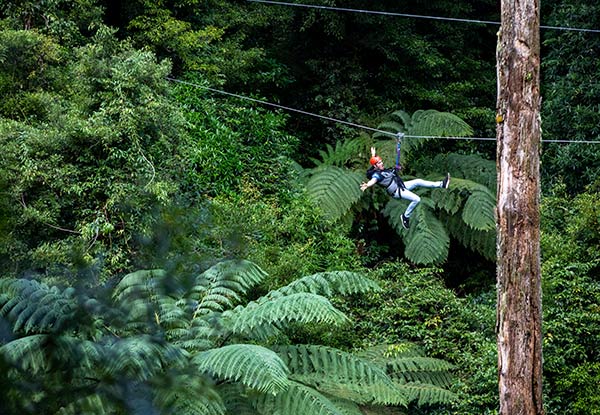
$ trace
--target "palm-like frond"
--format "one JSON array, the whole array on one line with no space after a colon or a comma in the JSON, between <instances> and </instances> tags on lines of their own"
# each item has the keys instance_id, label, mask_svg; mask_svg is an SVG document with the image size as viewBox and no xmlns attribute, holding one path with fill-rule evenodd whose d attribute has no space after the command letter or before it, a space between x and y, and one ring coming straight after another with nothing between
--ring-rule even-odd
<instances>
[{"instance_id":1,"label":"palm-like frond","mask_svg":"<svg viewBox=\"0 0 600 415\"><path fill-rule=\"evenodd\" d=\"M350 162L356 159L357 155L368 152L368 144L366 138L360 137L351 139L337 142L336 141L335 148L328 144L326 146L326 151L320 150L319 153L321 160L311 158L316 167L323 166L331 166L344 167Z\"/></svg>"},{"instance_id":2,"label":"palm-like frond","mask_svg":"<svg viewBox=\"0 0 600 415\"><path fill-rule=\"evenodd\" d=\"M4 316L7 320L13 324L13 331L17 332L21 331L25 333L42 332L58 332L64 329L72 320L79 306L74 296L74 291L71 287L61 291L58 287L51 287L33 280L17 279L1 279L0 284L0 292L4 293L0 297L0 316Z\"/></svg>"},{"instance_id":3,"label":"palm-like frond","mask_svg":"<svg viewBox=\"0 0 600 415\"><path fill-rule=\"evenodd\" d=\"M421 203L413 213L411 217L411 224L407 233L402 227L401 216L405 209L405 203L392 200L385 206L384 213L398 233L402 235L406 246L405 250L405 254L411 261L421 264L429 264L442 262L447 257L450 241L449 237L445 228L441 221L434 215L432 211L423 205L432 204L432 202L423 196Z\"/></svg>"},{"instance_id":4,"label":"palm-like frond","mask_svg":"<svg viewBox=\"0 0 600 415\"><path fill-rule=\"evenodd\" d=\"M253 389L269 394L276 394L289 387L288 374L288 368L278 355L271 350L261 346L245 344L235 344L205 351L197 354L192 358L192 362L196 365L199 371L209 373L220 379L239 382Z\"/></svg>"},{"instance_id":5,"label":"palm-like frond","mask_svg":"<svg viewBox=\"0 0 600 415\"><path fill-rule=\"evenodd\" d=\"M344 323L348 320L345 315L334 307L328 299L322 296L310 293L296 293L285 296L281 296L265 302L250 302L246 307L238 306L233 310L223 313L223 318L230 321L232 332L239 334L252 334L256 336L261 334L261 329L273 327L277 328L285 326L291 323L319 323L336 325Z\"/></svg>"},{"instance_id":6,"label":"palm-like frond","mask_svg":"<svg viewBox=\"0 0 600 415\"><path fill-rule=\"evenodd\" d=\"M416 151L425 143L438 136L465 137L473 134L472 128L463 120L459 117L450 113L433 110L419 110L414 112L411 116L404 111L400 110L394 112L388 116L386 120L378 125L378 129L388 131L395 134L401 132L413 137L403 140L403 152L410 153ZM382 133L377 133L373 134L373 139L383 138ZM385 137L389 140L389 136Z\"/></svg>"},{"instance_id":7,"label":"palm-like frond","mask_svg":"<svg viewBox=\"0 0 600 415\"><path fill-rule=\"evenodd\" d=\"M194 300L199 301L193 316L202 315L215 311L219 312L233 307L239 300L241 295L245 294L249 289L257 285L265 278L266 274L259 266L252 262L244 260L240 261L229 260L220 262L205 271L198 277L189 297Z\"/></svg>"},{"instance_id":8,"label":"palm-like frond","mask_svg":"<svg viewBox=\"0 0 600 415\"><path fill-rule=\"evenodd\" d=\"M340 219L351 207L355 203L361 198L360 183L363 176L358 173L333 166L316 169L306 186L309 197L315 205L320 207L325 217L333 221Z\"/></svg>"},{"instance_id":9,"label":"palm-like frond","mask_svg":"<svg viewBox=\"0 0 600 415\"><path fill-rule=\"evenodd\" d=\"M452 377L450 371L454 368L451 364L439 359L424 357L411 345L405 344L401 345L380 345L372 347L359 354L383 367L388 375L409 398L410 403L416 401L418 405L442 404L447 403L455 399L456 395L446 389L452 383Z\"/></svg>"},{"instance_id":10,"label":"palm-like frond","mask_svg":"<svg viewBox=\"0 0 600 415\"><path fill-rule=\"evenodd\" d=\"M37 334L14 340L0 347L0 353L8 363L21 369L33 373L40 373L46 371L49 366L49 362L43 348L49 340L49 335L43 334Z\"/></svg>"},{"instance_id":11,"label":"palm-like frond","mask_svg":"<svg viewBox=\"0 0 600 415\"><path fill-rule=\"evenodd\" d=\"M159 388L153 400L156 407L161 409L161 414L184 415L223 415L227 412L220 393L204 378L195 374L179 374L171 379L163 387Z\"/></svg>"},{"instance_id":12,"label":"palm-like frond","mask_svg":"<svg viewBox=\"0 0 600 415\"><path fill-rule=\"evenodd\" d=\"M125 375L138 380L146 380L168 368L175 367L181 367L185 364L187 357L186 352L166 342L143 335L129 337L122 339L118 339L107 344L104 351L104 369L110 376L121 375Z\"/></svg>"},{"instance_id":13,"label":"palm-like frond","mask_svg":"<svg viewBox=\"0 0 600 415\"><path fill-rule=\"evenodd\" d=\"M354 294L380 290L380 288L374 281L363 276L362 274L348 271L331 271L318 273L300 278L281 288L272 291L267 295L256 302L262 302L279 297L297 293L306 292L330 297L335 294L349 295Z\"/></svg>"},{"instance_id":14,"label":"palm-like frond","mask_svg":"<svg viewBox=\"0 0 600 415\"><path fill-rule=\"evenodd\" d=\"M476 252L478 252L490 260L494 260L496 257L496 230L492 229L487 231L478 231L468 226L457 216L449 216L446 220L447 228L453 237L457 239L462 245Z\"/></svg>"},{"instance_id":15,"label":"palm-like frond","mask_svg":"<svg viewBox=\"0 0 600 415\"><path fill-rule=\"evenodd\" d=\"M329 347L308 345L298 345L296 346L281 346L273 348L281 357L291 371L291 378L343 399L350 399L356 402L366 403L404 405L407 401L407 396L400 392L382 368L364 359L343 351Z\"/></svg>"},{"instance_id":16,"label":"palm-like frond","mask_svg":"<svg viewBox=\"0 0 600 415\"><path fill-rule=\"evenodd\" d=\"M331 400L314 389L306 386L300 383L291 381L287 389L275 395L264 395L259 398L257 402L257 406L260 414L265 415L289 415L293 414L312 415L345 415Z\"/></svg>"},{"instance_id":17,"label":"palm-like frond","mask_svg":"<svg viewBox=\"0 0 600 415\"><path fill-rule=\"evenodd\" d=\"M446 404L456 400L457 396L449 390L429 384L422 384L417 382L402 384L402 388L409 394L411 402L416 402L418 406L437 404Z\"/></svg>"}]
</instances>

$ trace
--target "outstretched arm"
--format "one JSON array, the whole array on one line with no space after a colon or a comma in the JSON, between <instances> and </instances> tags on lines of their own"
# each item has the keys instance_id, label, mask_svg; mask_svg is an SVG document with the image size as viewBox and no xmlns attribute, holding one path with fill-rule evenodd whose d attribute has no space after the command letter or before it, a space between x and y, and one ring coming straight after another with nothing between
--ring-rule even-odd
<instances>
[{"instance_id":1,"label":"outstretched arm","mask_svg":"<svg viewBox=\"0 0 600 415\"><path fill-rule=\"evenodd\" d=\"M377 183L377 179L376 178L372 178L367 182L363 182L360 186L361 191L363 191L363 192L368 188L372 186L376 183Z\"/></svg>"},{"instance_id":2,"label":"outstretched arm","mask_svg":"<svg viewBox=\"0 0 600 415\"><path fill-rule=\"evenodd\" d=\"M371 147L371 156L374 157L376 156L376 151L375 147Z\"/></svg>"}]
</instances>

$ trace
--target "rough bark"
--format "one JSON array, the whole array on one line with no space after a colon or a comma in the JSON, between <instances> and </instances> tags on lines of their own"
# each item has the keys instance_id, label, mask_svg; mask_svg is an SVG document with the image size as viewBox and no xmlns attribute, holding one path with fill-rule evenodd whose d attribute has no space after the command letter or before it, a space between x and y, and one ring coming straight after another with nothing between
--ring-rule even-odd
<instances>
[{"instance_id":1,"label":"rough bark","mask_svg":"<svg viewBox=\"0 0 600 415\"><path fill-rule=\"evenodd\" d=\"M498 172L497 229L497 328L500 415L543 414L542 398L541 285L539 226L540 183L539 178L539 155L541 138L540 121L540 98L539 79L540 67L539 0L501 0L502 22L497 51L498 89L497 112L497 168Z\"/></svg>"}]
</instances>

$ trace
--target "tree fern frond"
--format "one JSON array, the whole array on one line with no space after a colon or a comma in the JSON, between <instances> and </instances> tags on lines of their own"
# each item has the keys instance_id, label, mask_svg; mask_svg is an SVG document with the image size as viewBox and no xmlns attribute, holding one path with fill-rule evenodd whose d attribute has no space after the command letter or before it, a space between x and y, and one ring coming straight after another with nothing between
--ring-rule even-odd
<instances>
[{"instance_id":1,"label":"tree fern frond","mask_svg":"<svg viewBox=\"0 0 600 415\"><path fill-rule=\"evenodd\" d=\"M457 400L457 395L446 389L429 384L423 384L416 382L415 382L402 385L403 390L407 391L410 397L410 401L412 402L416 401L417 405L421 406L439 404L447 404Z\"/></svg>"},{"instance_id":2,"label":"tree fern frond","mask_svg":"<svg viewBox=\"0 0 600 415\"><path fill-rule=\"evenodd\" d=\"M495 211L496 202L491 193L485 187L481 186L481 188L473 191L463 206L462 218L464 222L472 228L479 231L488 231L496 228Z\"/></svg>"},{"instance_id":3,"label":"tree fern frond","mask_svg":"<svg viewBox=\"0 0 600 415\"><path fill-rule=\"evenodd\" d=\"M326 145L326 151L319 150L319 153L322 161L315 159L311 159L317 167L324 166L331 166L344 167L358 155L368 151L368 146L366 141L362 136L357 138L340 141L337 141L334 148L329 144Z\"/></svg>"},{"instance_id":4,"label":"tree fern frond","mask_svg":"<svg viewBox=\"0 0 600 415\"><path fill-rule=\"evenodd\" d=\"M462 206L462 220L469 226L476 230L488 230L495 229L496 224L495 219L495 210L496 202L494 194L485 186L473 181L459 178L453 178L451 191L444 191L438 190L432 193L432 198L435 202L436 206L442 208L448 212L453 214L457 212L456 208L455 201L449 194L458 195L464 199L466 194L466 199ZM446 196L439 196L445 192Z\"/></svg>"},{"instance_id":5,"label":"tree fern frond","mask_svg":"<svg viewBox=\"0 0 600 415\"><path fill-rule=\"evenodd\" d=\"M345 271L329 271L315 274L303 277L294 281L286 286L272 291L267 295L257 301L258 303L279 297L302 292L306 292L321 295L328 297L335 294L349 295L354 294L380 290L378 284L372 280L365 277L360 273Z\"/></svg>"},{"instance_id":6,"label":"tree fern frond","mask_svg":"<svg viewBox=\"0 0 600 415\"><path fill-rule=\"evenodd\" d=\"M326 394L324 394L338 409L343 415L364 415L357 404L351 401L346 399L342 399L335 396L331 396Z\"/></svg>"},{"instance_id":7,"label":"tree fern frond","mask_svg":"<svg viewBox=\"0 0 600 415\"><path fill-rule=\"evenodd\" d=\"M147 299L155 297L158 293L162 291L161 287L166 276L166 271L159 269L155 269L151 270L139 270L128 274L123 277L116 286L113 293L113 298L118 302L129 301L136 298Z\"/></svg>"},{"instance_id":8,"label":"tree fern frond","mask_svg":"<svg viewBox=\"0 0 600 415\"><path fill-rule=\"evenodd\" d=\"M264 395L258 399L257 406L260 413L264 415L290 415L294 414L311 415L345 415L333 403L322 394L315 390L300 383L296 382L290 381L288 388L276 395Z\"/></svg>"},{"instance_id":9,"label":"tree fern frond","mask_svg":"<svg viewBox=\"0 0 600 415\"><path fill-rule=\"evenodd\" d=\"M481 254L488 259L494 261L496 257L496 231L495 229L487 231L478 231L468 226L458 217L454 216L447 217L447 227L451 235L459 241L464 246L472 250Z\"/></svg>"},{"instance_id":10,"label":"tree fern frond","mask_svg":"<svg viewBox=\"0 0 600 415\"><path fill-rule=\"evenodd\" d=\"M450 243L450 239L443 224L428 209L416 209L416 215L411 216L411 227L404 239L406 247L405 254L412 262L419 264L426 264L439 263L443 261L447 258Z\"/></svg>"},{"instance_id":11,"label":"tree fern frond","mask_svg":"<svg viewBox=\"0 0 600 415\"><path fill-rule=\"evenodd\" d=\"M232 383L219 384L217 390L224 404L227 414L242 415L259 415L253 403L255 399L256 394L251 391L247 391L243 385Z\"/></svg>"},{"instance_id":12,"label":"tree fern frond","mask_svg":"<svg viewBox=\"0 0 600 415\"><path fill-rule=\"evenodd\" d=\"M106 346L105 350L106 359L105 364L105 368L110 375L125 375L137 380L147 380L156 374L169 367L179 367L185 364L187 353L171 344L154 339L148 336L136 336L117 340Z\"/></svg>"},{"instance_id":13,"label":"tree fern frond","mask_svg":"<svg viewBox=\"0 0 600 415\"><path fill-rule=\"evenodd\" d=\"M450 113L433 110L417 110L410 117L405 111L397 111L391 114L389 119L403 124L405 129L399 129L395 132L401 131L406 133L411 136L421 136L424 138L411 137L403 140L403 150L407 153L411 153L417 150L425 143L430 140L435 136L446 136L463 137L472 135L473 131L471 127L459 117Z\"/></svg>"},{"instance_id":14,"label":"tree fern frond","mask_svg":"<svg viewBox=\"0 0 600 415\"><path fill-rule=\"evenodd\" d=\"M240 344L235 344L205 351L197 354L192 358L192 362L196 365L199 371L212 374L220 379L239 382L249 387L268 394L276 394L284 390L289 386L288 375L288 368L278 355L271 350L258 345Z\"/></svg>"},{"instance_id":15,"label":"tree fern frond","mask_svg":"<svg viewBox=\"0 0 600 415\"><path fill-rule=\"evenodd\" d=\"M340 219L350 208L354 204L361 198L362 194L360 190L361 174L348 170L341 169L334 166L317 169L307 184L307 191L309 197L315 205L320 207L326 218L333 221Z\"/></svg>"},{"instance_id":16,"label":"tree fern frond","mask_svg":"<svg viewBox=\"0 0 600 415\"><path fill-rule=\"evenodd\" d=\"M406 403L406 396L398 392L396 386L381 367L359 357L340 350L324 346L302 345L292 346L278 346L273 348L281 357L291 371L290 377L344 399L351 399L357 402L400 405Z\"/></svg>"},{"instance_id":17,"label":"tree fern frond","mask_svg":"<svg viewBox=\"0 0 600 415\"><path fill-rule=\"evenodd\" d=\"M433 358L420 357L407 357L391 359L386 363L386 369L392 378L400 380L403 383L417 382L430 384L445 388L451 384L452 378L450 371L453 367L451 364L442 360Z\"/></svg>"},{"instance_id":18,"label":"tree fern frond","mask_svg":"<svg viewBox=\"0 0 600 415\"><path fill-rule=\"evenodd\" d=\"M5 279L0 281L0 288L4 292L0 300L0 316L4 316L13 326L13 331L26 333L41 332L58 332L71 323L78 308L78 303L74 297L74 290L69 288L62 291L56 287L50 287L34 280L18 279Z\"/></svg>"},{"instance_id":19,"label":"tree fern frond","mask_svg":"<svg viewBox=\"0 0 600 415\"><path fill-rule=\"evenodd\" d=\"M474 154L467 155L455 153L450 154L441 154L435 157L434 161L434 165L443 167L445 171L450 171L455 176L470 180L480 184L484 186L493 193L495 198L497 176L495 160L489 160Z\"/></svg>"},{"instance_id":20,"label":"tree fern frond","mask_svg":"<svg viewBox=\"0 0 600 415\"><path fill-rule=\"evenodd\" d=\"M199 302L193 316L203 315L215 311L222 311L226 309L232 308L235 302L239 301L241 295L243 295L250 289L264 280L266 272L253 262L245 260L230 260L220 262L205 271L199 275L189 297Z\"/></svg>"},{"instance_id":21,"label":"tree fern frond","mask_svg":"<svg viewBox=\"0 0 600 415\"><path fill-rule=\"evenodd\" d=\"M104 414L114 413L115 409L112 402L105 397L96 393L94 393L75 400L62 408L57 413L57 415L81 415Z\"/></svg>"},{"instance_id":22,"label":"tree fern frond","mask_svg":"<svg viewBox=\"0 0 600 415\"><path fill-rule=\"evenodd\" d=\"M44 349L50 338L47 334L37 334L13 340L0 347L0 355L3 356L7 363L34 374L46 371L49 366L49 362Z\"/></svg>"},{"instance_id":23,"label":"tree fern frond","mask_svg":"<svg viewBox=\"0 0 600 415\"><path fill-rule=\"evenodd\" d=\"M191 374L178 374L171 379L164 387L159 388L153 400L156 407L161 409L161 414L184 415L223 415L227 412L220 394L203 377Z\"/></svg>"},{"instance_id":24,"label":"tree fern frond","mask_svg":"<svg viewBox=\"0 0 600 415\"><path fill-rule=\"evenodd\" d=\"M402 123L395 120L388 120L378 124L377 129L379 130L386 131L392 134L396 134L400 132L405 132L405 128ZM389 139L393 138L389 135L385 134L381 132L375 132L372 136L373 139Z\"/></svg>"},{"instance_id":25,"label":"tree fern frond","mask_svg":"<svg viewBox=\"0 0 600 415\"><path fill-rule=\"evenodd\" d=\"M279 297L262 303L251 302L245 307L238 306L234 310L223 313L223 318L230 320L232 332L239 334L248 334L262 326L271 326L280 327L293 322L306 323L318 323L338 325L348 321L347 316L335 308L327 298L319 295L308 293L297 293Z\"/></svg>"},{"instance_id":26,"label":"tree fern frond","mask_svg":"<svg viewBox=\"0 0 600 415\"><path fill-rule=\"evenodd\" d=\"M422 202L413 213L411 217L411 225L409 231L404 233L401 223L401 216L404 211L404 204L395 200L390 200L384 210L384 214L388 217L390 222L397 232L402 235L406 246L405 251L406 257L416 264L429 264L441 262L447 258L450 240L445 228L441 221L435 217L431 211L423 206L424 204L433 203L422 197Z\"/></svg>"}]
</instances>

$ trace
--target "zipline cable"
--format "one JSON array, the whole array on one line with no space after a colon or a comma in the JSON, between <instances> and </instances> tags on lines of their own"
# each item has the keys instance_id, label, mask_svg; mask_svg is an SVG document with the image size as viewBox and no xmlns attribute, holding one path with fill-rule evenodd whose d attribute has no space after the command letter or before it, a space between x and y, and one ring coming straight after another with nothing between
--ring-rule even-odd
<instances>
[{"instance_id":1,"label":"zipline cable","mask_svg":"<svg viewBox=\"0 0 600 415\"><path fill-rule=\"evenodd\" d=\"M360 9L344 8L329 6L314 5L298 3L293 3L281 1L263 0L246 0L252 2L278 5L311 8L336 11L352 12L357 13L372 14L390 16L405 17L449 21L501 26L501 22L493 21L467 19L422 15L390 12L367 10ZM541 25L540 28L545 29L583 32L600 33L600 29L590 29L566 27L554 26L547 26Z\"/></svg>"},{"instance_id":2,"label":"zipline cable","mask_svg":"<svg viewBox=\"0 0 600 415\"><path fill-rule=\"evenodd\" d=\"M213 88L187 81L185 81L170 77L165 78L169 81L187 85L207 90L213 92L269 106L318 118L337 123L346 125L390 136L397 138L398 134L366 126L359 124L333 118L306 111L261 100ZM407 138L444 139L451 140L489 141L496 141L496 137L467 137L443 136L403 135ZM555 143L569 143L592 144L600 144L600 141L586 140L541 140L542 142Z\"/></svg>"}]
</instances>

